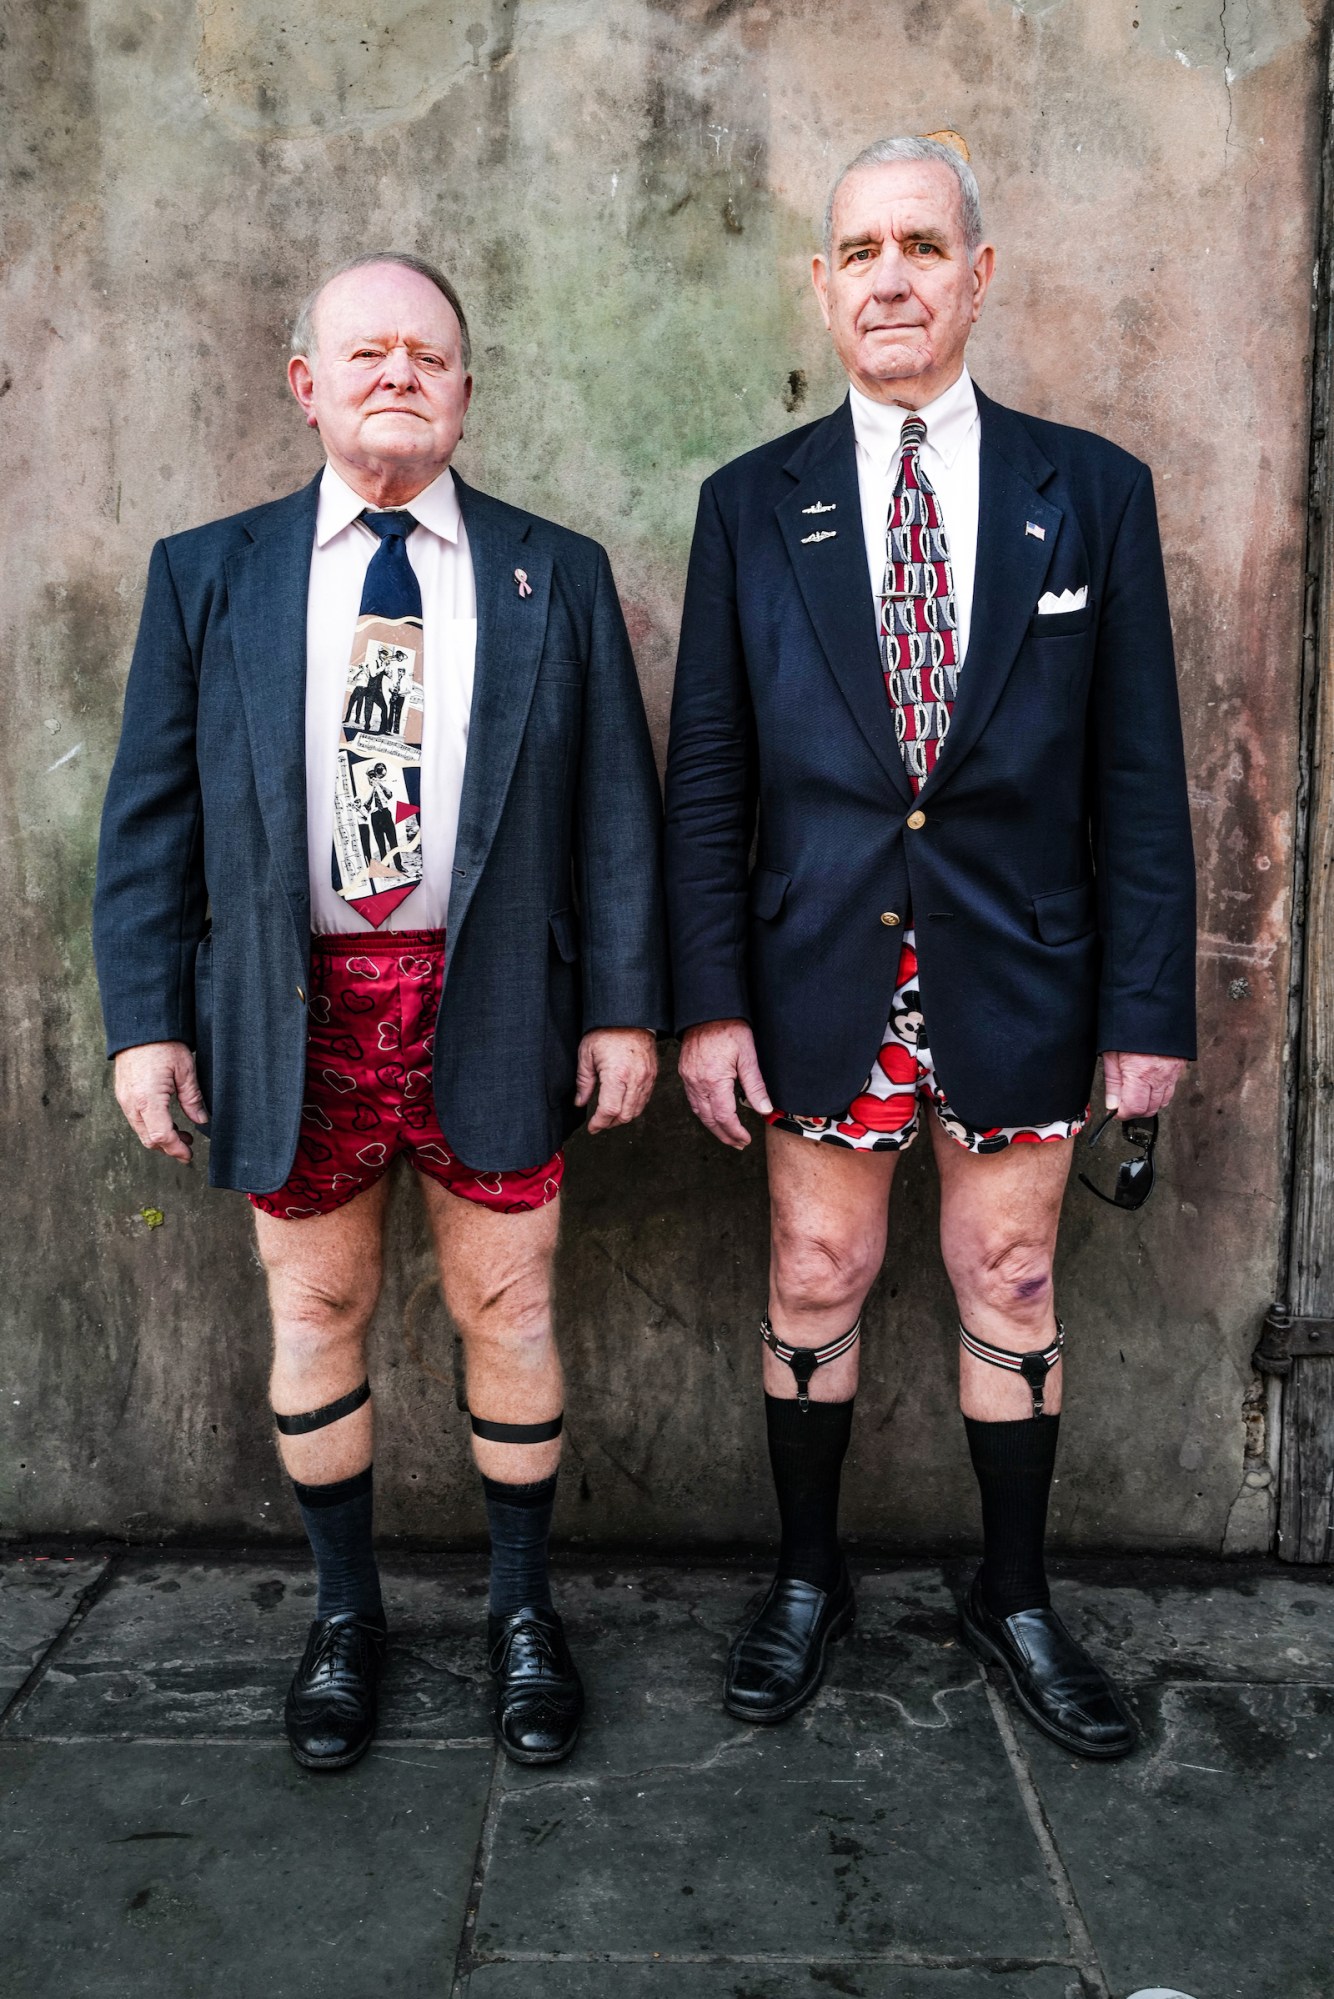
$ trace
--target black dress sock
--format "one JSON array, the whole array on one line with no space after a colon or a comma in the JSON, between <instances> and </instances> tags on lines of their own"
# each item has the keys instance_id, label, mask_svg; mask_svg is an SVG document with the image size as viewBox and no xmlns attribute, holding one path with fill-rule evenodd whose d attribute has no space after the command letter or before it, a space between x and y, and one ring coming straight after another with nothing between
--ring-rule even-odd
<instances>
[{"instance_id":1,"label":"black dress sock","mask_svg":"<svg viewBox=\"0 0 1334 1999\"><path fill-rule=\"evenodd\" d=\"M558 1476L555 1472L546 1479L529 1484L506 1484L482 1474L491 1540L489 1607L492 1616L505 1617L526 1606L551 1607L548 1546Z\"/></svg>"},{"instance_id":2,"label":"black dress sock","mask_svg":"<svg viewBox=\"0 0 1334 1999\"><path fill-rule=\"evenodd\" d=\"M843 1565L838 1540L838 1510L842 1466L850 1438L855 1398L837 1403L811 1401L804 1413L798 1402L764 1394L769 1452L782 1528L778 1575L782 1578L802 1580L827 1591L836 1585Z\"/></svg>"},{"instance_id":3,"label":"black dress sock","mask_svg":"<svg viewBox=\"0 0 1334 1999\"><path fill-rule=\"evenodd\" d=\"M317 1566L317 1618L323 1619L349 1612L383 1622L383 1609L372 1535L373 1493L373 1468L369 1466L363 1471L341 1481L312 1485L291 1481Z\"/></svg>"},{"instance_id":4,"label":"black dress sock","mask_svg":"<svg viewBox=\"0 0 1334 1999\"><path fill-rule=\"evenodd\" d=\"M1005 1618L1021 1610L1050 1607L1050 1598L1044 1564L1044 1542L1049 1494L1052 1483L1060 1416L1046 1415L997 1423L964 1417L970 1452L981 1495L985 1552L981 1575L983 1598L994 1616Z\"/></svg>"}]
</instances>

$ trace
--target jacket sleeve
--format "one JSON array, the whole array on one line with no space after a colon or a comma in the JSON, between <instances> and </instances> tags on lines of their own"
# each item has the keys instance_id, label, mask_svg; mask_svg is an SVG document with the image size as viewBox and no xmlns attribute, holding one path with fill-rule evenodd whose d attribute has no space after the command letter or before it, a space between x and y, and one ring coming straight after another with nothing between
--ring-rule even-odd
<instances>
[{"instance_id":1,"label":"jacket sleeve","mask_svg":"<svg viewBox=\"0 0 1334 1999\"><path fill-rule=\"evenodd\" d=\"M755 729L737 607L735 556L711 481L701 491L687 580L672 711L666 785L666 857L668 912L678 1031L710 1020L751 1017L746 966L746 891L757 800Z\"/></svg>"},{"instance_id":2,"label":"jacket sleeve","mask_svg":"<svg viewBox=\"0 0 1334 1999\"><path fill-rule=\"evenodd\" d=\"M661 1033L669 1028L670 1013L661 856L661 793L633 655L607 554L599 548L592 618L574 832L574 857L582 930L583 1030L635 1026Z\"/></svg>"},{"instance_id":3,"label":"jacket sleeve","mask_svg":"<svg viewBox=\"0 0 1334 1999\"><path fill-rule=\"evenodd\" d=\"M127 685L121 736L104 804L94 900L93 939L109 1056L132 1045L172 1039L194 1046L194 958L205 924L201 788L196 754L197 680L196 668L165 544L159 542L153 550L140 626Z\"/></svg>"},{"instance_id":4,"label":"jacket sleeve","mask_svg":"<svg viewBox=\"0 0 1334 1999\"><path fill-rule=\"evenodd\" d=\"M1170 617L1151 475L1142 467L1124 508L1111 551L1095 659L1090 747L1093 833L1102 957L1097 1049L1195 1059L1196 882Z\"/></svg>"}]
</instances>

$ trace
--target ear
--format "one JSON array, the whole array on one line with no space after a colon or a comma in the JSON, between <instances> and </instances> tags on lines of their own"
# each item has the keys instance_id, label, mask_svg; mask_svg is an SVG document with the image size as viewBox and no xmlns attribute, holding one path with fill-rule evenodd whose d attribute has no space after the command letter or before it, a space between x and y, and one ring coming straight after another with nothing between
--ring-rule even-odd
<instances>
[{"instance_id":1,"label":"ear","mask_svg":"<svg viewBox=\"0 0 1334 1999\"><path fill-rule=\"evenodd\" d=\"M291 390L302 409L309 427L318 429L318 420L313 410L314 388L314 377L307 356L295 354L288 363L287 376Z\"/></svg>"},{"instance_id":2,"label":"ear","mask_svg":"<svg viewBox=\"0 0 1334 1999\"><path fill-rule=\"evenodd\" d=\"M811 273L813 286L826 329L830 329L831 323L828 294L829 270L823 254L816 254L812 259Z\"/></svg>"},{"instance_id":3,"label":"ear","mask_svg":"<svg viewBox=\"0 0 1334 1999\"><path fill-rule=\"evenodd\" d=\"M973 297L972 318L974 322L979 318L984 299L994 274L995 264L995 249L991 244L983 244L973 256L974 293Z\"/></svg>"}]
</instances>

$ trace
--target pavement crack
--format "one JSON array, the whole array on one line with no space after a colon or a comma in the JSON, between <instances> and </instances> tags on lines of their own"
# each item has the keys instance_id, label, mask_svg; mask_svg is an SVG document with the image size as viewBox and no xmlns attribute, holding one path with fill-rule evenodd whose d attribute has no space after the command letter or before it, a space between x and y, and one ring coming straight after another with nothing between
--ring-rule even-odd
<instances>
[{"instance_id":1,"label":"pavement crack","mask_svg":"<svg viewBox=\"0 0 1334 1999\"><path fill-rule=\"evenodd\" d=\"M585 1791L608 1784L629 1784L680 1775L698 1775L719 1767L725 1762L740 1760L758 1752L760 1745L747 1738L725 1740L702 1758L690 1761L669 1761L639 1768L540 1780L506 1791L503 1802L521 1802L545 1792L560 1791Z\"/></svg>"},{"instance_id":2,"label":"pavement crack","mask_svg":"<svg viewBox=\"0 0 1334 1999\"><path fill-rule=\"evenodd\" d=\"M1095 1999L1112 1999L1111 1991L1044 1808L1032 1772L1001 1693L994 1687L989 1673L982 1671L986 1696L1032 1830L1042 1856L1052 1891L1060 1908L1075 1963Z\"/></svg>"},{"instance_id":3,"label":"pavement crack","mask_svg":"<svg viewBox=\"0 0 1334 1999\"><path fill-rule=\"evenodd\" d=\"M100 1573L79 1592L69 1616L0 1713L0 1737L6 1736L76 1632L109 1588L121 1565L122 1557L118 1554L109 1557Z\"/></svg>"},{"instance_id":4,"label":"pavement crack","mask_svg":"<svg viewBox=\"0 0 1334 1999\"><path fill-rule=\"evenodd\" d=\"M1232 89L1231 49L1228 35L1227 18L1228 0L1221 0L1219 20L1224 54L1224 66L1223 73L1228 112L1224 144L1224 163L1226 167L1232 135L1234 112Z\"/></svg>"}]
</instances>

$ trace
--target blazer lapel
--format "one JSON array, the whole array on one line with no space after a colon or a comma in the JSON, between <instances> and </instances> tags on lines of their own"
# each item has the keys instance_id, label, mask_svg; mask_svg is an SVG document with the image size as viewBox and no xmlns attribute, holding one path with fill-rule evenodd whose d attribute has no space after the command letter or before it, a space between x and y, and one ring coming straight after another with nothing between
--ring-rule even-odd
<instances>
[{"instance_id":1,"label":"blazer lapel","mask_svg":"<svg viewBox=\"0 0 1334 1999\"><path fill-rule=\"evenodd\" d=\"M280 880L287 894L298 938L304 951L310 928L307 836L305 711L307 598L320 475L304 489L276 503L245 525L253 540L225 563L233 653L246 714L259 804Z\"/></svg>"},{"instance_id":2,"label":"blazer lapel","mask_svg":"<svg viewBox=\"0 0 1334 1999\"><path fill-rule=\"evenodd\" d=\"M545 635L552 576L552 557L528 542L530 523L515 511L470 487L454 473L473 563L478 615L474 684L448 925L451 937L457 937L498 825L529 712ZM523 569L530 593L522 596L515 569Z\"/></svg>"},{"instance_id":3,"label":"blazer lapel","mask_svg":"<svg viewBox=\"0 0 1334 1999\"><path fill-rule=\"evenodd\" d=\"M912 794L897 741L880 659L874 600L867 564L850 405L848 401L803 439L784 468L797 483L775 510L802 597L830 667L848 705L894 788L906 801Z\"/></svg>"},{"instance_id":4,"label":"blazer lapel","mask_svg":"<svg viewBox=\"0 0 1334 1999\"><path fill-rule=\"evenodd\" d=\"M981 421L978 539L968 651L963 662L952 721L934 769L922 787L922 797L935 790L968 753L985 727L1006 683L1041 593L1063 516L1061 508L1043 498L1039 489L1054 476L1054 469L1013 413L976 391Z\"/></svg>"}]
</instances>

